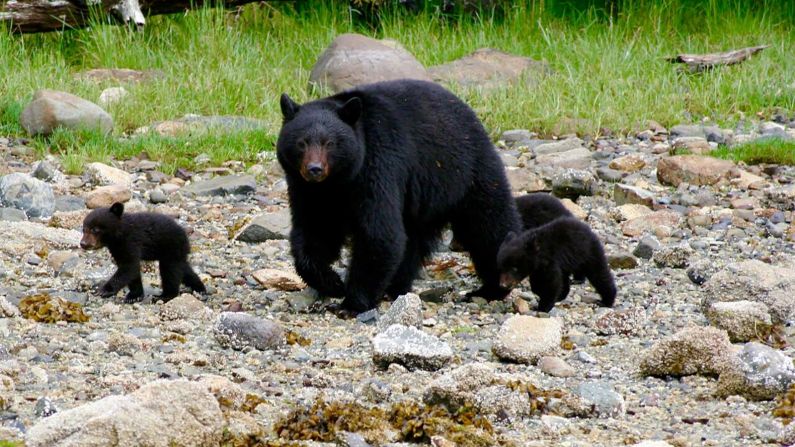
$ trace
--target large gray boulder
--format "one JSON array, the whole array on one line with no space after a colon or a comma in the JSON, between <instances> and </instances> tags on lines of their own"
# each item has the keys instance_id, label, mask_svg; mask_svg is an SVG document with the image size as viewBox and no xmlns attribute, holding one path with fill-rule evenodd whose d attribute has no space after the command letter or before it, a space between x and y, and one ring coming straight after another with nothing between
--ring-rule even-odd
<instances>
[{"instance_id":1,"label":"large gray boulder","mask_svg":"<svg viewBox=\"0 0 795 447\"><path fill-rule=\"evenodd\" d=\"M310 74L310 83L330 88L333 92L337 92L363 84L404 78L431 81L431 78L422 64L412 55L398 44L390 41L381 41L357 34L342 34L336 38L322 54L314 65Z\"/></svg>"},{"instance_id":2,"label":"large gray boulder","mask_svg":"<svg viewBox=\"0 0 795 447\"><path fill-rule=\"evenodd\" d=\"M55 199L53 191L50 185L27 174L21 173L13 173L3 176L0 180L0 203L6 206L22 210L26 213L28 217L48 217L55 211Z\"/></svg>"},{"instance_id":3,"label":"large gray boulder","mask_svg":"<svg viewBox=\"0 0 795 447\"><path fill-rule=\"evenodd\" d=\"M34 94L32 102L27 105L20 117L20 125L31 135L49 135L57 128L96 130L108 135L113 130L113 119L106 111L99 106L87 100L65 92L44 89L38 91Z\"/></svg>"}]
</instances>

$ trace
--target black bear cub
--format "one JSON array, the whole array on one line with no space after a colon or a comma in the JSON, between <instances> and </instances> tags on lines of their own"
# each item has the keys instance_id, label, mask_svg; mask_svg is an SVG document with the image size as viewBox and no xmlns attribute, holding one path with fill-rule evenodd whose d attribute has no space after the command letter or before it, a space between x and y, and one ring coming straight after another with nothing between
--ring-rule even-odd
<instances>
[{"instance_id":1,"label":"black bear cub","mask_svg":"<svg viewBox=\"0 0 795 447\"><path fill-rule=\"evenodd\" d=\"M291 248L297 272L311 286L323 295L343 298L342 307L359 313L374 308L385 294L396 296L409 292L423 262L434 250L443 228L449 223L456 238L470 254L483 286L470 294L492 299L502 299L509 291L500 287L496 260L499 247L508 232L520 230L520 222L502 164L486 131L472 109L450 92L435 83L410 80L398 80L360 86L333 96L301 104L282 94L280 103L284 122L277 141L277 157L286 174L292 217ZM345 282L331 269L348 237L353 242L347 278Z\"/></svg>"},{"instance_id":2,"label":"black bear cub","mask_svg":"<svg viewBox=\"0 0 795 447\"><path fill-rule=\"evenodd\" d=\"M188 262L190 246L187 234L181 226L171 218L161 214L145 212L124 214L124 206L120 203L114 203L111 207L95 209L85 217L83 224L83 236L80 243L81 249L92 250L107 247L117 265L116 273L100 287L98 294L104 298L112 297L125 287L130 288L124 302L130 303L140 301L144 293L141 275L141 261L158 261L163 293L159 296L166 301L178 295L180 284L184 284L197 293L206 293L205 287Z\"/></svg>"},{"instance_id":3,"label":"black bear cub","mask_svg":"<svg viewBox=\"0 0 795 447\"><path fill-rule=\"evenodd\" d=\"M538 227L527 230L520 234L509 233L501 247L498 256L498 262L501 273L501 285L507 288L514 287L526 277L530 277L531 289L539 298L538 311L549 312L556 303L566 298L569 292L571 274L587 278L601 297L603 306L610 307L614 304L616 293L613 277L608 265L601 242L586 224L574 218L562 217Z\"/></svg>"},{"instance_id":4,"label":"black bear cub","mask_svg":"<svg viewBox=\"0 0 795 447\"><path fill-rule=\"evenodd\" d=\"M517 197L515 201L522 220L523 229L525 230L538 227L560 217L574 217L571 212L567 209L559 199L547 193L540 192L527 194Z\"/></svg>"}]
</instances>

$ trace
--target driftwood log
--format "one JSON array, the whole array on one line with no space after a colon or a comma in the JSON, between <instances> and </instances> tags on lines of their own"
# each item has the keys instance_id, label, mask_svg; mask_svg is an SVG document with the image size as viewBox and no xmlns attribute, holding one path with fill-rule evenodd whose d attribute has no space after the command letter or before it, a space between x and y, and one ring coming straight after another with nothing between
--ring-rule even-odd
<instances>
[{"instance_id":1,"label":"driftwood log","mask_svg":"<svg viewBox=\"0 0 795 447\"><path fill-rule=\"evenodd\" d=\"M667 58L670 63L683 63L687 65L691 72L699 72L714 68L723 65L730 65L740 63L748 59L753 55L767 48L768 44L759 46L751 47L725 52L705 54L680 54L676 56Z\"/></svg>"},{"instance_id":2,"label":"driftwood log","mask_svg":"<svg viewBox=\"0 0 795 447\"><path fill-rule=\"evenodd\" d=\"M252 3L258 0L228 0L224 1L186 0L9 0L0 2L0 26L4 25L9 26L12 31L18 33L33 33L85 27L93 17L119 24L131 24L141 28L145 25L147 16L183 12L195 7L201 7L205 4L220 5L227 7L235 7L248 3Z\"/></svg>"}]
</instances>

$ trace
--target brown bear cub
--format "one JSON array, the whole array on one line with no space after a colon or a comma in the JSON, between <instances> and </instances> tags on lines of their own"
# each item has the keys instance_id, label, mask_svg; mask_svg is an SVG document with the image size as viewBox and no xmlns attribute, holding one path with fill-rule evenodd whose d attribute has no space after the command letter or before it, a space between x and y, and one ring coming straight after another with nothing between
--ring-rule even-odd
<instances>
[{"instance_id":1,"label":"brown bear cub","mask_svg":"<svg viewBox=\"0 0 795 447\"><path fill-rule=\"evenodd\" d=\"M514 287L526 277L530 277L531 289L539 298L538 311L548 312L554 307L555 303L566 298L569 292L570 282L570 275L585 277L594 287L601 297L603 306L610 307L615 303L616 289L613 277L607 262L601 242L586 224L575 218L561 217L538 227L529 229L518 235L509 232L498 253L498 263L501 273L501 286L508 288Z\"/></svg>"},{"instance_id":2,"label":"brown bear cub","mask_svg":"<svg viewBox=\"0 0 795 447\"><path fill-rule=\"evenodd\" d=\"M161 214L145 212L124 214L124 204L114 203L111 207L95 209L85 217L83 224L83 236L80 243L81 248L93 251L107 246L117 266L116 273L99 288L98 295L104 298L112 297L125 287L130 288L124 300L129 303L140 301L144 293L141 275L141 261L158 261L163 293L159 296L166 302L178 295L180 284L184 284L195 292L206 293L205 287L188 262L190 246L186 232L174 219Z\"/></svg>"}]
</instances>

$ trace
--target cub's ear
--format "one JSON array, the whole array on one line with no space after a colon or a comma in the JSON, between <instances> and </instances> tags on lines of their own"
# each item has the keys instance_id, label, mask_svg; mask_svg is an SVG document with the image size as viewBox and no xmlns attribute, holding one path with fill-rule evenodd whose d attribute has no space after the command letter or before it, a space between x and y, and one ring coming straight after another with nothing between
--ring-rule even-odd
<instances>
[{"instance_id":1,"label":"cub's ear","mask_svg":"<svg viewBox=\"0 0 795 447\"><path fill-rule=\"evenodd\" d=\"M110 212L120 218L121 218L122 215L124 211L124 206L122 203L116 202L110 208Z\"/></svg>"},{"instance_id":2,"label":"cub's ear","mask_svg":"<svg viewBox=\"0 0 795 447\"><path fill-rule=\"evenodd\" d=\"M354 126L361 116L362 110L362 103L361 99L357 97L353 97L337 109L337 113L341 120L350 126Z\"/></svg>"},{"instance_id":3,"label":"cub's ear","mask_svg":"<svg viewBox=\"0 0 795 447\"><path fill-rule=\"evenodd\" d=\"M508 242L516 238L517 234L513 231L509 231L506 235L504 239L504 242Z\"/></svg>"},{"instance_id":4,"label":"cub's ear","mask_svg":"<svg viewBox=\"0 0 795 447\"><path fill-rule=\"evenodd\" d=\"M280 98L280 103L281 111L283 115L285 121L289 121L293 119L300 109L300 105L292 100L286 93L283 93Z\"/></svg>"}]
</instances>

